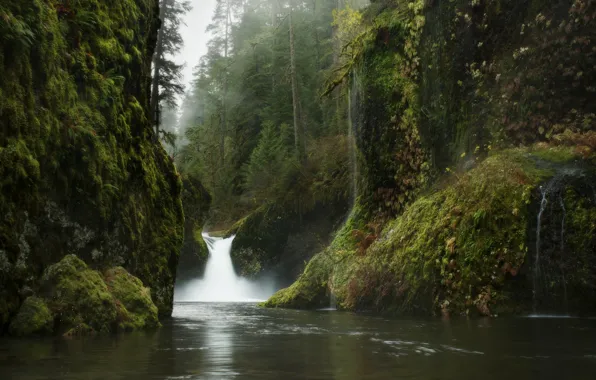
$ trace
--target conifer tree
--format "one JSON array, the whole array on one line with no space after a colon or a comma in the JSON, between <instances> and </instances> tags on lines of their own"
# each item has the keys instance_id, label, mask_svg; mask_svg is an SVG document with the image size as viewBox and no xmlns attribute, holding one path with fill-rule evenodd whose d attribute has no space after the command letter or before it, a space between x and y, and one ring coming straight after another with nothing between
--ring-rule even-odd
<instances>
[{"instance_id":1,"label":"conifer tree","mask_svg":"<svg viewBox=\"0 0 596 380\"><path fill-rule=\"evenodd\" d=\"M191 8L190 1L184 0L160 0L160 14L161 26L158 33L158 38L153 63L152 95L150 105L155 127L155 135L158 140L164 133L161 128L162 110L165 107L174 110L178 108L177 100L177 96L182 95L184 91L184 87L181 82L182 71L183 65L177 64L173 61L173 56L179 52L183 46L183 40L180 34L180 27L182 23L182 18Z\"/></svg>"}]
</instances>

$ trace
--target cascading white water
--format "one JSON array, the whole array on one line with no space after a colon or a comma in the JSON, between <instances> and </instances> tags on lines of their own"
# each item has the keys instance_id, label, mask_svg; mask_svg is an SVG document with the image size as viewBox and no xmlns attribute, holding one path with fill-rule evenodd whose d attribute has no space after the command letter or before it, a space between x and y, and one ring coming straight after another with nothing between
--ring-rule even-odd
<instances>
[{"instance_id":1,"label":"cascading white water","mask_svg":"<svg viewBox=\"0 0 596 380\"><path fill-rule=\"evenodd\" d=\"M176 289L175 300L181 302L256 302L265 300L271 296L275 290L272 284L265 281L250 281L236 275L231 258L231 250L234 236L223 239L203 234L203 238L209 248L209 256L203 278L194 280L180 286Z\"/></svg>"}]
</instances>

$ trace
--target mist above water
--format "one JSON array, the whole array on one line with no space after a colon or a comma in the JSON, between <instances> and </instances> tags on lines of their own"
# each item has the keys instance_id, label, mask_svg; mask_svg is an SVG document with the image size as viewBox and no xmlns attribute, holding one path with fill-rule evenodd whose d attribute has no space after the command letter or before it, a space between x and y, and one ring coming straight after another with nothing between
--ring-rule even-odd
<instances>
[{"instance_id":1,"label":"mist above water","mask_svg":"<svg viewBox=\"0 0 596 380\"><path fill-rule=\"evenodd\" d=\"M275 289L273 282L265 280L253 281L236 275L231 258L231 250L234 236L223 239L203 234L203 238L209 248L209 256L203 278L198 278L179 285L175 293L175 300L179 302L253 302L264 301L274 293Z\"/></svg>"}]
</instances>

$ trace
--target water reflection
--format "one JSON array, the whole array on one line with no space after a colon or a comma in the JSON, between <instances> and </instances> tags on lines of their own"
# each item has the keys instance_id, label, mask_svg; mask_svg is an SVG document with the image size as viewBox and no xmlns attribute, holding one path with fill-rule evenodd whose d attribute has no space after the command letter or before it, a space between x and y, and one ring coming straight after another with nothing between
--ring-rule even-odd
<instances>
[{"instance_id":1,"label":"water reflection","mask_svg":"<svg viewBox=\"0 0 596 380\"><path fill-rule=\"evenodd\" d=\"M205 368L204 372L207 378L219 376L221 378L231 378L239 374L234 372L233 357L232 333L229 330L230 323L222 315L222 319L209 319L205 325L205 342L207 350L202 367Z\"/></svg>"},{"instance_id":2,"label":"water reflection","mask_svg":"<svg viewBox=\"0 0 596 380\"><path fill-rule=\"evenodd\" d=\"M127 379L253 379L257 380L328 379L390 379L405 378L418 380L437 379L502 379L505 374L512 380L545 379L593 379L596 368L596 321L576 319L489 319L483 320L393 319L337 312L312 312L262 309L250 304L189 304L176 304L174 316L163 328L153 333L65 340L61 339L0 340L0 379Z\"/></svg>"}]
</instances>

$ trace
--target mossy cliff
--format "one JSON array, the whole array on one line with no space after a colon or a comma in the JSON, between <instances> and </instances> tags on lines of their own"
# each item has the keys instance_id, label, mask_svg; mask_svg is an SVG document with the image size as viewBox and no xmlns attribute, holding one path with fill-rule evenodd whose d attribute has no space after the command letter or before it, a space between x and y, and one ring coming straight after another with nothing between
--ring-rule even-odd
<instances>
[{"instance_id":1,"label":"mossy cliff","mask_svg":"<svg viewBox=\"0 0 596 380\"><path fill-rule=\"evenodd\" d=\"M161 316L171 314L174 282L183 232L182 183L170 159L154 138L148 113L151 58L159 25L157 0L48 0L16 1L0 0L0 158L0 330L4 332L28 295L40 292L42 273L68 254L74 254L90 266L103 272L107 268L121 266L140 279L148 287Z\"/></svg>"},{"instance_id":2,"label":"mossy cliff","mask_svg":"<svg viewBox=\"0 0 596 380\"><path fill-rule=\"evenodd\" d=\"M266 306L317 307L333 292L340 307L388 312L471 314L519 313L534 309L595 313L593 302L596 249L593 232L596 203L590 185L595 165L596 107L592 99L594 92L596 53L591 36L596 27L596 1L412 1L374 1L364 12L354 40L349 42L352 91L359 95L355 121L361 186L357 204L345 226L339 231L330 247L313 259L295 284L271 297ZM553 220L539 216L544 189L548 189L549 205L560 204L552 213Z\"/></svg>"}]
</instances>

